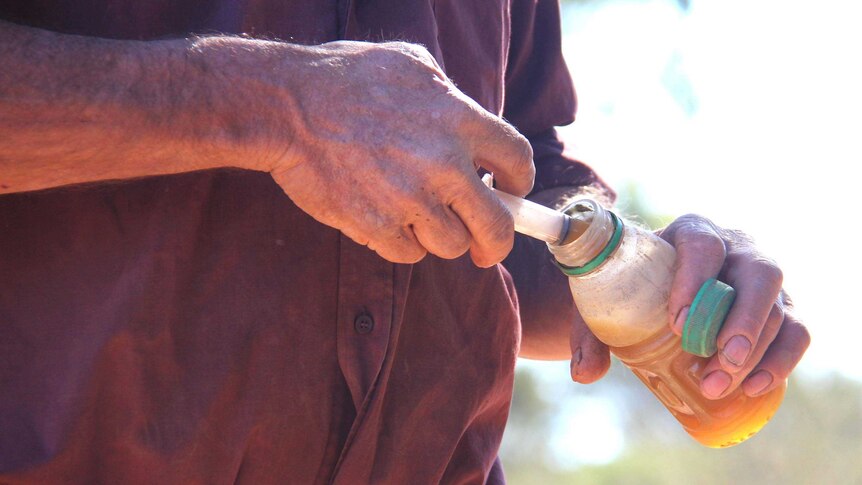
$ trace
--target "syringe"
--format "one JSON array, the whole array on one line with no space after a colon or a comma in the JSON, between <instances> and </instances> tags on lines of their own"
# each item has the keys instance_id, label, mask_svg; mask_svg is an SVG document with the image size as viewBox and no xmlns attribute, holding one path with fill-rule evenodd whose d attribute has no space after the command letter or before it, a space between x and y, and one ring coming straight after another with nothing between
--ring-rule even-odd
<instances>
[{"instance_id":1,"label":"syringe","mask_svg":"<svg viewBox=\"0 0 862 485\"><path fill-rule=\"evenodd\" d=\"M492 188L493 179L491 174L487 174L481 179L506 206L512 214L514 219L515 231L546 242L552 245L560 245L572 236L581 234L590 223L579 219L573 218L564 213Z\"/></svg>"}]
</instances>

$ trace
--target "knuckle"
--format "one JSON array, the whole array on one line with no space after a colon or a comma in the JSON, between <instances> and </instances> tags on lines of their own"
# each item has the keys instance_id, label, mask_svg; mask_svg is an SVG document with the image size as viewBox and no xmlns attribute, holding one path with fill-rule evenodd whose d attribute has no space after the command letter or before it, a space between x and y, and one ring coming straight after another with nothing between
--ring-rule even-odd
<instances>
[{"instance_id":1,"label":"knuckle","mask_svg":"<svg viewBox=\"0 0 862 485\"><path fill-rule=\"evenodd\" d=\"M413 264L423 259L428 254L426 250L414 242L397 239L381 240L372 241L368 246L382 257L391 262L403 264Z\"/></svg>"},{"instance_id":2,"label":"knuckle","mask_svg":"<svg viewBox=\"0 0 862 485\"><path fill-rule=\"evenodd\" d=\"M769 330L776 333L783 323L785 315L783 307L777 303L772 306L769 314L766 325Z\"/></svg>"},{"instance_id":3,"label":"knuckle","mask_svg":"<svg viewBox=\"0 0 862 485\"><path fill-rule=\"evenodd\" d=\"M777 289L780 289L784 277L783 272L775 262L769 259L763 258L756 258L751 263L752 267L761 277L766 282Z\"/></svg>"},{"instance_id":4,"label":"knuckle","mask_svg":"<svg viewBox=\"0 0 862 485\"><path fill-rule=\"evenodd\" d=\"M464 154L460 152L451 151L440 156L441 162L434 169L432 173L439 180L441 184L448 185L454 183L466 184L470 180L466 177L473 177L473 171L472 164L468 162ZM465 187L459 185L460 190Z\"/></svg>"},{"instance_id":5,"label":"knuckle","mask_svg":"<svg viewBox=\"0 0 862 485\"><path fill-rule=\"evenodd\" d=\"M683 235L692 234L709 234L715 237L720 237L721 232L713 222L704 216L694 213L687 213L677 218L671 225L673 229Z\"/></svg>"},{"instance_id":6,"label":"knuckle","mask_svg":"<svg viewBox=\"0 0 862 485\"><path fill-rule=\"evenodd\" d=\"M437 256L446 259L455 259L466 253L469 248L469 242L455 241L448 241L445 243L440 245L431 252Z\"/></svg>"},{"instance_id":7,"label":"knuckle","mask_svg":"<svg viewBox=\"0 0 862 485\"><path fill-rule=\"evenodd\" d=\"M432 88L432 95L428 99L433 113L441 119L445 119L444 125L448 130L448 135L456 141L455 145L463 144L469 131L468 127L476 123L477 115L477 110L469 101L455 91L453 87L445 81L435 81Z\"/></svg>"},{"instance_id":8,"label":"knuckle","mask_svg":"<svg viewBox=\"0 0 862 485\"><path fill-rule=\"evenodd\" d=\"M336 40L321 44L315 48L330 50L336 50L355 49L361 47L361 44L354 41L344 40Z\"/></svg>"},{"instance_id":9,"label":"knuckle","mask_svg":"<svg viewBox=\"0 0 862 485\"><path fill-rule=\"evenodd\" d=\"M489 267L502 261L512 249L514 238L507 240L502 238L495 241L484 240L481 244L475 246L471 244L471 257L476 265L482 267Z\"/></svg>"},{"instance_id":10,"label":"knuckle","mask_svg":"<svg viewBox=\"0 0 862 485\"><path fill-rule=\"evenodd\" d=\"M409 251L386 249L374 249L381 257L391 262L401 264L413 264L422 260L427 253L424 251Z\"/></svg>"},{"instance_id":11,"label":"knuckle","mask_svg":"<svg viewBox=\"0 0 862 485\"><path fill-rule=\"evenodd\" d=\"M811 338L809 330L805 326L798 322L794 321L791 326L792 331L796 334L794 339L797 343L797 347L800 351L800 353L805 351L811 343Z\"/></svg>"},{"instance_id":12,"label":"knuckle","mask_svg":"<svg viewBox=\"0 0 862 485\"><path fill-rule=\"evenodd\" d=\"M724 240L720 237L708 227L699 222L683 222L677 230L677 247L686 250L690 250L695 253L703 254L710 257L724 259L727 254L727 249L725 245Z\"/></svg>"},{"instance_id":13,"label":"knuckle","mask_svg":"<svg viewBox=\"0 0 862 485\"><path fill-rule=\"evenodd\" d=\"M470 239L465 230L461 230L459 231L450 231L446 234L444 246L445 256L440 256L449 259L453 259L459 257L468 251L470 246Z\"/></svg>"},{"instance_id":14,"label":"knuckle","mask_svg":"<svg viewBox=\"0 0 862 485\"><path fill-rule=\"evenodd\" d=\"M475 249L471 248L471 259L475 265L481 268L485 268L490 267L499 262L492 257L480 252Z\"/></svg>"},{"instance_id":15,"label":"knuckle","mask_svg":"<svg viewBox=\"0 0 862 485\"><path fill-rule=\"evenodd\" d=\"M790 295L782 288L779 294L779 302L786 311L792 311L794 307L794 302Z\"/></svg>"},{"instance_id":16,"label":"knuckle","mask_svg":"<svg viewBox=\"0 0 862 485\"><path fill-rule=\"evenodd\" d=\"M771 357L765 365L777 377L782 380L787 378L801 359L810 342L810 336L807 329L799 323L789 319L787 326L782 327L781 332L784 336L777 338L776 349L770 349Z\"/></svg>"},{"instance_id":17,"label":"knuckle","mask_svg":"<svg viewBox=\"0 0 862 485\"><path fill-rule=\"evenodd\" d=\"M408 251L399 254L398 259L392 262L403 264L413 264L417 263L423 259L427 255L427 251L418 247L416 250Z\"/></svg>"},{"instance_id":18,"label":"knuckle","mask_svg":"<svg viewBox=\"0 0 862 485\"><path fill-rule=\"evenodd\" d=\"M433 236L426 244L428 251L435 255L444 259L454 259L459 257L468 251L470 246L470 240L466 230L457 228L452 224L443 223L439 225L435 224L436 228L431 228Z\"/></svg>"},{"instance_id":19,"label":"knuckle","mask_svg":"<svg viewBox=\"0 0 862 485\"><path fill-rule=\"evenodd\" d=\"M745 313L736 320L735 325L742 331L751 336L757 336L760 332L761 328L765 322L758 317L750 313Z\"/></svg>"},{"instance_id":20,"label":"knuckle","mask_svg":"<svg viewBox=\"0 0 862 485\"><path fill-rule=\"evenodd\" d=\"M410 228L399 226L392 237L393 246L395 247L399 255L398 263L414 263L419 261L427 255L427 249L422 246L418 241Z\"/></svg>"},{"instance_id":21,"label":"knuckle","mask_svg":"<svg viewBox=\"0 0 862 485\"><path fill-rule=\"evenodd\" d=\"M515 155L512 160L512 167L515 172L521 174L529 174L532 178L535 173L535 166L533 160L533 151L529 142L522 136L516 133L512 141Z\"/></svg>"},{"instance_id":22,"label":"knuckle","mask_svg":"<svg viewBox=\"0 0 862 485\"><path fill-rule=\"evenodd\" d=\"M779 355L765 366L778 380L782 380L787 379L795 367L801 355L797 356L794 352L787 350L783 350Z\"/></svg>"},{"instance_id":23,"label":"knuckle","mask_svg":"<svg viewBox=\"0 0 862 485\"><path fill-rule=\"evenodd\" d=\"M385 45L395 50L408 54L419 55L428 54L427 49L420 45L404 41L392 41L385 44Z\"/></svg>"},{"instance_id":24,"label":"knuckle","mask_svg":"<svg viewBox=\"0 0 862 485\"><path fill-rule=\"evenodd\" d=\"M494 213L486 222L485 231L489 240L496 246L512 246L514 235L514 219L512 214L504 208L500 207Z\"/></svg>"},{"instance_id":25,"label":"knuckle","mask_svg":"<svg viewBox=\"0 0 862 485\"><path fill-rule=\"evenodd\" d=\"M427 182L427 190L431 196L443 203L450 204L455 200L463 198L474 191L472 178L476 176L472 164L463 157L456 154L442 156L440 163L436 164L433 169L426 172Z\"/></svg>"},{"instance_id":26,"label":"knuckle","mask_svg":"<svg viewBox=\"0 0 862 485\"><path fill-rule=\"evenodd\" d=\"M697 243L701 250L710 255L722 258L726 256L726 248L722 239L716 235L709 233L701 233Z\"/></svg>"},{"instance_id":27,"label":"knuckle","mask_svg":"<svg viewBox=\"0 0 862 485\"><path fill-rule=\"evenodd\" d=\"M743 231L732 229L723 229L719 231L728 243L728 245L736 249L739 248L752 248L755 244L753 238Z\"/></svg>"},{"instance_id":28,"label":"knuckle","mask_svg":"<svg viewBox=\"0 0 862 485\"><path fill-rule=\"evenodd\" d=\"M409 64L414 64L426 66L434 66L435 62L429 51L422 45L401 41L383 43L384 48L393 53L397 54L396 59L401 61L405 61Z\"/></svg>"},{"instance_id":29,"label":"knuckle","mask_svg":"<svg viewBox=\"0 0 862 485\"><path fill-rule=\"evenodd\" d=\"M463 201L474 200L488 189L478 181L477 168L471 160L459 154L445 155L445 161L433 168L431 184L439 195L440 201L451 205L453 201L459 200Z\"/></svg>"},{"instance_id":30,"label":"knuckle","mask_svg":"<svg viewBox=\"0 0 862 485\"><path fill-rule=\"evenodd\" d=\"M710 221L704 217L698 214L692 213L687 213L677 218L676 222L682 226L690 226L694 227L701 226L706 224L711 225Z\"/></svg>"}]
</instances>

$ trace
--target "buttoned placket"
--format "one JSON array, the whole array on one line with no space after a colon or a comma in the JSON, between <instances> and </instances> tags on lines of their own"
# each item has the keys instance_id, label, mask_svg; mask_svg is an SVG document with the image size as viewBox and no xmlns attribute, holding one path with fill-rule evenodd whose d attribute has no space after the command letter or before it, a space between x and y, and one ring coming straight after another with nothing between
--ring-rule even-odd
<instances>
[{"instance_id":1,"label":"buttoned placket","mask_svg":"<svg viewBox=\"0 0 862 485\"><path fill-rule=\"evenodd\" d=\"M356 484L359 476L369 477L373 466L373 447L368 447L368 442L375 439L374 430L380 419L380 400L386 393L388 375L391 369L400 330L413 265L399 265L388 262L366 247L358 245L342 234L340 241L339 256L337 332L338 362L350 392L357 413L332 478L332 484Z\"/></svg>"},{"instance_id":2,"label":"buttoned placket","mask_svg":"<svg viewBox=\"0 0 862 485\"><path fill-rule=\"evenodd\" d=\"M393 263L386 261L368 248L358 245L342 234L340 243L339 258L337 328L338 361L350 391L357 414L357 419L361 419L362 406L379 374L388 349L393 315Z\"/></svg>"}]
</instances>

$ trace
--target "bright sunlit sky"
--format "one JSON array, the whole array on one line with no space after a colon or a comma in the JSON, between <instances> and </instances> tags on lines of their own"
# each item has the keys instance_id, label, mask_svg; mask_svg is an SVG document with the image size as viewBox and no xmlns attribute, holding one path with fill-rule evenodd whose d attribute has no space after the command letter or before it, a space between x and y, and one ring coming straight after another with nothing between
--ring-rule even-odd
<instances>
[{"instance_id":1,"label":"bright sunlit sky","mask_svg":"<svg viewBox=\"0 0 862 485\"><path fill-rule=\"evenodd\" d=\"M672 0L607 0L567 9L564 15L564 50L579 93L578 122L562 131L577 156L590 163L617 188L635 180L651 208L662 214L702 213L724 226L741 229L752 235L764 251L779 262L785 274L785 284L814 339L800 367L804 373L840 372L862 380L862 365L857 356L862 338L862 318L853 304L860 299L860 225L853 220L862 206L856 198L862 190L858 171L862 157L862 3L855 0L694 0L686 13Z\"/></svg>"},{"instance_id":2,"label":"bright sunlit sky","mask_svg":"<svg viewBox=\"0 0 862 485\"><path fill-rule=\"evenodd\" d=\"M778 261L785 274L785 283L812 335L812 344L797 372L812 377L835 371L862 381L862 363L857 357L862 339L862 318L854 304L860 300L860 226L854 219L862 207L856 196L862 192L858 176L862 153L862 2L855 0L692 0L688 11L681 10L675 0L598 0L564 8L564 50L579 93L578 122L561 130L575 155L593 165L612 185L621 188L634 180L651 209L662 214L702 213L725 227L741 229L753 236L765 253ZM562 412L551 444L562 465L608 462L624 447L617 415L608 397L584 396L570 412ZM544 375L567 373L568 365L526 363ZM573 439L586 431L596 439L586 441Z\"/></svg>"}]
</instances>

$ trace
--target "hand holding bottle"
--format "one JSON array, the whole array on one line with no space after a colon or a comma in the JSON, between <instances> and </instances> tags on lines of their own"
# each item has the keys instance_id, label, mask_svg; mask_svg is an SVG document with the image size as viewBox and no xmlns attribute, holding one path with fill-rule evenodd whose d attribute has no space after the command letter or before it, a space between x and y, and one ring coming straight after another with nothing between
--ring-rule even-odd
<instances>
[{"instance_id":1,"label":"hand holding bottle","mask_svg":"<svg viewBox=\"0 0 862 485\"><path fill-rule=\"evenodd\" d=\"M784 327L784 313L776 302L781 286L780 270L750 250L742 252L718 236L718 229L701 219L690 217L689 224L672 225L668 232L676 246L620 218L589 199L571 204L565 212L581 223L582 231L568 236L563 243L547 245L569 280L569 286L580 313L592 333L643 382L696 440L709 447L728 447L752 437L770 420L782 401L790 368L781 368L791 351L769 343L806 343L807 334L799 333L800 339L786 340L780 336L781 329L803 329L802 325ZM743 290L745 304L732 306L735 290L714 278L719 277ZM676 295L679 309L668 306L674 289L691 290L689 295ZM725 264L739 259L748 265L726 268ZM746 383L749 394L737 384L755 369ZM689 260L678 258L676 248L684 248ZM732 374L723 369L730 365L737 369ZM805 348L800 348L792 367Z\"/></svg>"},{"instance_id":2,"label":"hand holding bottle","mask_svg":"<svg viewBox=\"0 0 862 485\"><path fill-rule=\"evenodd\" d=\"M808 345L809 337L803 325L784 311L788 304L781 289L781 270L755 250L749 239L740 233L719 229L709 221L694 215L680 218L661 233L667 240L624 221L588 198L569 205L563 213L545 210L533 203L498 193L514 216L516 230L545 241L566 276L580 317L572 321L572 378L580 382L591 382L606 372L610 351L626 364L680 422L690 435L708 447L728 447L750 438L768 422L783 399L787 377ZM719 282L716 277L737 288Z\"/></svg>"},{"instance_id":3,"label":"hand holding bottle","mask_svg":"<svg viewBox=\"0 0 862 485\"><path fill-rule=\"evenodd\" d=\"M677 262L668 305L669 323L676 334L680 334L690 305L700 287L707 279L716 277L734 287L737 293L735 303L717 338L718 351L706 367L700 389L704 396L713 399L725 396L741 385L745 395L756 396L768 392L785 380L802 357L810 342L808 331L792 313L792 303L782 290L782 272L774 262L759 251L751 239L742 233L720 228L707 219L692 214L680 218L658 233L677 250Z\"/></svg>"},{"instance_id":4,"label":"hand holding bottle","mask_svg":"<svg viewBox=\"0 0 862 485\"><path fill-rule=\"evenodd\" d=\"M657 233L676 249L676 257L668 303L667 323L676 335L681 335L689 307L705 281L715 277L735 287L737 295L734 306L717 338L718 351L705 368L701 391L705 398L715 399L729 394L741 385L746 395L753 396L768 392L783 383L802 357L810 342L808 331L792 313L792 304L781 288L783 274L774 262L762 254L750 238L741 232L723 229L701 216L685 215ZM554 359L571 357L571 376L576 382L591 383L602 377L610 365L609 349L590 330L577 310L568 305L565 277L542 256L537 256L537 268L529 268L517 261L506 262L517 283L523 281L518 293L525 293L522 305L522 318L530 317L524 323L525 340L522 344L522 354L529 358ZM534 202L550 205L565 195L568 191L564 188L542 192L532 198ZM519 212L525 212L525 223L533 224L539 218L499 193L519 224ZM559 226L547 221L542 228L552 237ZM561 335L569 332L569 350L560 345ZM542 231L536 228L532 236L554 243L551 239L539 236ZM541 255L545 249L537 244L533 251Z\"/></svg>"}]
</instances>

